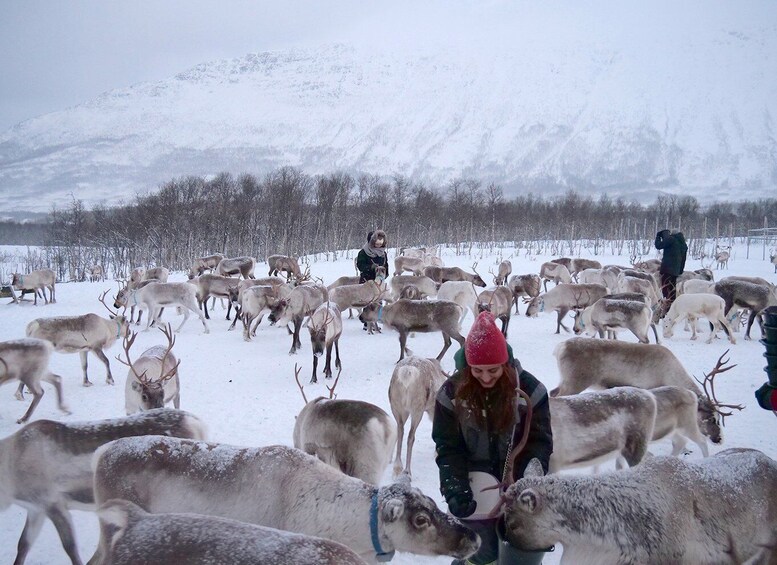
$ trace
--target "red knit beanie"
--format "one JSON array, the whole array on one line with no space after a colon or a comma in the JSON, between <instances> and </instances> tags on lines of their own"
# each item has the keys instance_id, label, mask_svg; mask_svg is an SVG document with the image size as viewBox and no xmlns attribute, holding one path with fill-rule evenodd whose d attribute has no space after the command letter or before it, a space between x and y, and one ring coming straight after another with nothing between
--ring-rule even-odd
<instances>
[{"instance_id":1,"label":"red knit beanie","mask_svg":"<svg viewBox=\"0 0 777 565\"><path fill-rule=\"evenodd\" d=\"M468 365L493 365L504 364L509 360L506 340L496 325L494 316L487 310L478 315L465 341L465 357Z\"/></svg>"}]
</instances>

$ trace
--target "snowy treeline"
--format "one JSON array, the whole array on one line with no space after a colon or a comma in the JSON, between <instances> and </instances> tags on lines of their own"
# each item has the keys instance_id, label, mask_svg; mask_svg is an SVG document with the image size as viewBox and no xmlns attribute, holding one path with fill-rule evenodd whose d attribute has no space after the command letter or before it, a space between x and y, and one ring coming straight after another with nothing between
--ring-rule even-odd
<instances>
[{"instance_id":1,"label":"snowy treeline","mask_svg":"<svg viewBox=\"0 0 777 565\"><path fill-rule=\"evenodd\" d=\"M500 186L471 179L458 179L441 188L415 183L400 175L389 178L367 175L355 177L344 172L314 177L288 166L271 172L261 179L247 173L236 178L225 172L209 180L194 176L172 179L154 193L139 197L122 207L88 209L77 199L66 209L52 212L40 261L29 261L27 268L52 267L60 280L77 279L91 264L102 264L107 272L125 276L131 266L157 264L176 270L188 268L192 258L205 253L220 252L228 256L251 255L261 259L270 254L304 255L328 250L360 248L368 231L380 227L388 232L391 247L445 243L458 248L466 241L563 242L589 240L592 255L603 254L605 245L614 245L613 254L630 256L648 253L657 229L680 226L691 244L691 253L701 257L704 238L727 238L745 235L748 228L777 224L777 199L765 199L735 203L717 203L703 208L694 197L660 196L649 206L603 195L597 199L571 191L561 197L545 198L531 194L508 199ZM574 252L558 249L551 253Z\"/></svg>"}]
</instances>

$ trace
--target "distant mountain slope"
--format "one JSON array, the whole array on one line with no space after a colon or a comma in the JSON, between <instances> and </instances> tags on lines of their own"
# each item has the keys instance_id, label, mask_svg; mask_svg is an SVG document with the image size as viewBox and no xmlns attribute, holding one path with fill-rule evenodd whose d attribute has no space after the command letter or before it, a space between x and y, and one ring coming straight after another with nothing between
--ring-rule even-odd
<instances>
[{"instance_id":1,"label":"distant mountain slope","mask_svg":"<svg viewBox=\"0 0 777 565\"><path fill-rule=\"evenodd\" d=\"M748 33L716 28L707 34L682 36L672 43L655 42L641 49L581 40L540 42L528 36L521 49L429 52L422 54L374 53L343 45L307 50L253 54L236 59L204 63L167 80L108 92L85 104L23 122L0 135L0 209L42 211L74 194L88 202L115 203L179 175L253 172L258 174L281 165L295 165L312 174L343 170L384 174L400 173L438 185L465 175L502 184L508 195L524 189L542 193L569 188L652 199L657 190L698 196L702 200L777 196L777 72L777 25Z\"/></svg>"}]
</instances>

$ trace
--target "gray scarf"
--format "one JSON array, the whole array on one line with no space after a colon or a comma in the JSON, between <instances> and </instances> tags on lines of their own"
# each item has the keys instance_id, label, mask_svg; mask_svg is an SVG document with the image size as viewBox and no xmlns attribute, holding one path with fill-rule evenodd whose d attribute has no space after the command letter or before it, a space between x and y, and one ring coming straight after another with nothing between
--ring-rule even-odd
<instances>
[{"instance_id":1,"label":"gray scarf","mask_svg":"<svg viewBox=\"0 0 777 565\"><path fill-rule=\"evenodd\" d=\"M385 257L386 249L382 247L373 247L368 241L363 248L363 249L368 256L373 258L376 257Z\"/></svg>"}]
</instances>

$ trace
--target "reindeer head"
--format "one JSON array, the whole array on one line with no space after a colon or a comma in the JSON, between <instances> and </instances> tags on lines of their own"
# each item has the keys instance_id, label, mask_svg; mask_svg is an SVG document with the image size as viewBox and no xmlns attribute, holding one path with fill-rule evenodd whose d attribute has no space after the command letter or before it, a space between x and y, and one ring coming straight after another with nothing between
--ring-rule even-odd
<instances>
[{"instance_id":1,"label":"reindeer head","mask_svg":"<svg viewBox=\"0 0 777 565\"><path fill-rule=\"evenodd\" d=\"M175 376L181 361L176 361L174 366L166 371L168 357L175 361L175 357L170 354L175 341L169 322L166 326L159 328L168 340L168 345L162 357L160 364L160 371L158 376L147 375L147 370L142 371L139 375L135 364L131 361L130 350L137 336L135 332L124 338L123 345L126 361L117 355L116 359L130 368L130 373L134 378L130 384L131 389L140 394L140 409L144 411L164 407L165 383Z\"/></svg>"},{"instance_id":2,"label":"reindeer head","mask_svg":"<svg viewBox=\"0 0 777 565\"><path fill-rule=\"evenodd\" d=\"M698 394L698 414L701 432L710 438L713 443L718 444L722 441L721 432L721 425L725 426L724 419L733 414L732 410L741 410L745 407L741 405L723 404L717 400L714 388L714 379L717 374L733 369L737 364L725 367L729 360L724 358L730 351L726 350L720 357L712 371L705 373L703 380L695 379L703 387L704 395ZM724 408L732 409L727 411L721 410Z\"/></svg>"}]
</instances>

